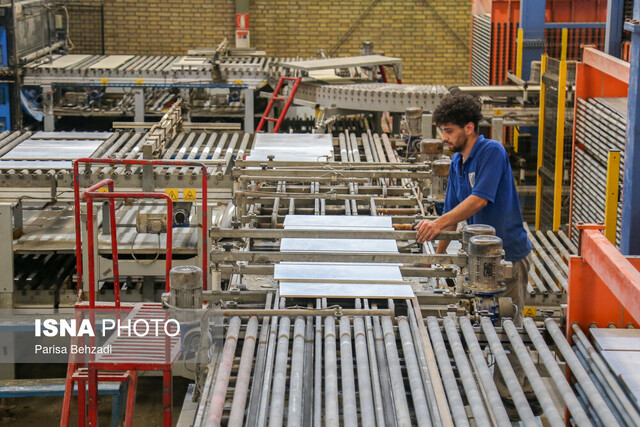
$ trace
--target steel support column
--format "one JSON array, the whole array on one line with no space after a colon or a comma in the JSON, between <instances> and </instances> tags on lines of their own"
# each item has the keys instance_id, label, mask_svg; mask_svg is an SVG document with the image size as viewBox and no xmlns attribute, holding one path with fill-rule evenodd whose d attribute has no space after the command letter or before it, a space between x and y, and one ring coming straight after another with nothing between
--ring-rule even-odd
<instances>
[{"instance_id":1,"label":"steel support column","mask_svg":"<svg viewBox=\"0 0 640 427\"><path fill-rule=\"evenodd\" d=\"M544 52L544 47L545 39L544 35L545 19L545 10L546 0L522 0L520 6L520 27L523 31L522 56L521 62L522 72L521 78L528 82L530 75L531 62L539 60L541 56Z\"/></svg>"},{"instance_id":2,"label":"steel support column","mask_svg":"<svg viewBox=\"0 0 640 427\"><path fill-rule=\"evenodd\" d=\"M245 107L244 120L244 129L243 129L245 133L254 133L254 119L255 121L254 112L254 88L248 88L244 90L244 103Z\"/></svg>"},{"instance_id":3,"label":"steel support column","mask_svg":"<svg viewBox=\"0 0 640 427\"><path fill-rule=\"evenodd\" d=\"M605 43L604 49L607 54L620 58L621 48L623 28L624 0L607 0L607 15L605 37Z\"/></svg>"},{"instance_id":4,"label":"steel support column","mask_svg":"<svg viewBox=\"0 0 640 427\"><path fill-rule=\"evenodd\" d=\"M625 168L623 186L623 204L621 246L622 253L626 255L640 255L640 214L640 96L639 92L640 58L640 25L629 22L624 25L625 30L630 31L632 44L631 49L628 100L628 113L626 139ZM633 16L634 23L640 21L640 1L634 1Z\"/></svg>"},{"instance_id":5,"label":"steel support column","mask_svg":"<svg viewBox=\"0 0 640 427\"><path fill-rule=\"evenodd\" d=\"M145 109L144 88L136 88L133 90L134 96L134 122L144 122L145 118ZM136 130L141 132L145 129L140 128Z\"/></svg>"}]
</instances>

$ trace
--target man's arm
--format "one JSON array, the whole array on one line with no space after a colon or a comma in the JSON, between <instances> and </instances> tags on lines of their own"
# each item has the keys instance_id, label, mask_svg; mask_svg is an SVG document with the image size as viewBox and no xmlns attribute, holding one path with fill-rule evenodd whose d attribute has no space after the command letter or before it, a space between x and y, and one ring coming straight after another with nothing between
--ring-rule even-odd
<instances>
[{"instance_id":1,"label":"man's arm","mask_svg":"<svg viewBox=\"0 0 640 427\"><path fill-rule=\"evenodd\" d=\"M438 240L438 245L436 249L436 254L445 254L448 247L450 243L450 240ZM441 230L446 231L455 231L457 227L457 225L458 224L447 227L445 227Z\"/></svg>"},{"instance_id":2,"label":"man's arm","mask_svg":"<svg viewBox=\"0 0 640 427\"><path fill-rule=\"evenodd\" d=\"M467 219L475 214L481 209L487 205L488 201L482 197L470 195L454 208L445 214L434 220L423 220L415 227L418 231L415 239L420 243L432 240L443 230L454 230L459 222ZM443 251L446 250L447 245L438 244L438 253L445 253L440 251L440 247L444 246Z\"/></svg>"}]
</instances>

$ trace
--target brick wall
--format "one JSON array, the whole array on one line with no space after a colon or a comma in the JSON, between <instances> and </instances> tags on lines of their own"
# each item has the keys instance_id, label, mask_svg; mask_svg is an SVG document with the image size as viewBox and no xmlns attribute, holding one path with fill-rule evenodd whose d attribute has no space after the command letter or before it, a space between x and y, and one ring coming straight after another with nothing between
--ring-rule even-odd
<instances>
[{"instance_id":1,"label":"brick wall","mask_svg":"<svg viewBox=\"0 0 640 427\"><path fill-rule=\"evenodd\" d=\"M442 84L447 85L469 83L470 55L469 51L471 0L353 0L348 2L335 0L252 0L250 8L251 46L275 56L314 55L319 48L329 52L334 50L337 56L358 55L362 40L373 41L375 51L403 59L404 82L409 83ZM224 36L234 41L235 4L233 0L164 0L70 0L68 4L74 23L73 12L75 4L104 4L104 45L106 54L126 53L131 54L184 54L190 48L217 45ZM99 34L99 28L84 37L72 29L78 53L97 53L94 46L82 42Z\"/></svg>"}]
</instances>

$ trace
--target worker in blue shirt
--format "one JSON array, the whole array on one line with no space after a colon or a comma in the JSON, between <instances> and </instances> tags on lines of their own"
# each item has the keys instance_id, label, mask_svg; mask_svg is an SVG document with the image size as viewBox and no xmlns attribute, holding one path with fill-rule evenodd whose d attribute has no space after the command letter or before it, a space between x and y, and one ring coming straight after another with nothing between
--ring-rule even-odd
<instances>
[{"instance_id":1,"label":"worker in blue shirt","mask_svg":"<svg viewBox=\"0 0 640 427\"><path fill-rule=\"evenodd\" d=\"M499 142L485 138L478 133L478 124L482 116L480 103L475 97L465 94L447 95L435 109L433 115L433 122L442 129L443 141L454 154L451 162L449 179L444 204L443 215L434 220L423 220L416 225L418 243L434 239L441 230L455 230L459 222L465 221L469 224L488 224L495 228L497 236L502 239L506 260L513 262L514 278L506 281L506 291L499 297L510 297L518 309L514 321L517 325L521 324L523 307L527 288L530 262L529 254L532 247L524 228L519 200L507 152ZM439 241L436 253L445 254L449 241Z\"/></svg>"},{"instance_id":2,"label":"worker in blue shirt","mask_svg":"<svg viewBox=\"0 0 640 427\"><path fill-rule=\"evenodd\" d=\"M506 281L506 290L498 297L510 297L517 310L513 322L520 327L522 323L522 311L527 290L531 245L524 228L519 200L507 152L499 142L484 138L478 131L482 107L475 97L465 94L446 95L434 111L433 122L442 129L443 141L454 154L451 164L443 214L435 220L424 219L416 225L418 242L431 241L443 230L456 230L458 223L466 220L468 224L488 224L495 228L497 236L502 239L506 260L513 263L513 278ZM496 384L512 421L518 420L517 411L502 377L496 369ZM528 399L535 400L530 384L524 385L524 371L515 358L511 363ZM435 253L445 254L449 241L440 240Z\"/></svg>"}]
</instances>

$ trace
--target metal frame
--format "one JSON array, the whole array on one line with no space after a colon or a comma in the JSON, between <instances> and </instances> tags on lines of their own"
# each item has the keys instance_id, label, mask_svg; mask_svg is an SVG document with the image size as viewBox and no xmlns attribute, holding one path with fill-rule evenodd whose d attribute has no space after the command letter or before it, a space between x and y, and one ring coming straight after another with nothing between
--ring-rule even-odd
<instances>
[{"instance_id":1,"label":"metal frame","mask_svg":"<svg viewBox=\"0 0 640 427\"><path fill-rule=\"evenodd\" d=\"M88 167L93 164L128 165L151 166L183 166L200 167L202 171L202 236L203 246L207 247L206 243L208 238L207 229L208 220L207 181L208 174L206 165L201 162L189 161L155 160L111 159L98 159L85 158L74 161L73 165L75 208L76 252L78 293L81 294L82 290L82 247L81 238L82 232L81 228L80 195L79 180L80 178L79 165L84 164ZM203 278L203 289L207 289L208 264L206 255L202 254ZM139 196L132 195L132 199ZM88 262L92 262L91 256ZM89 239L93 239L90 234ZM94 298L93 294L89 297Z\"/></svg>"},{"instance_id":2,"label":"metal frame","mask_svg":"<svg viewBox=\"0 0 640 427\"><path fill-rule=\"evenodd\" d=\"M613 246L601 232L602 226L586 225L578 227L581 231L580 240L580 255L571 257L569 267L569 282L567 316L567 325L578 323L582 329L587 329L594 325L605 328L612 324L621 329L632 323L636 328L640 325L640 258L626 257Z\"/></svg>"}]
</instances>

